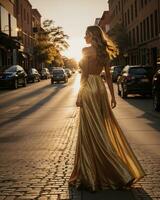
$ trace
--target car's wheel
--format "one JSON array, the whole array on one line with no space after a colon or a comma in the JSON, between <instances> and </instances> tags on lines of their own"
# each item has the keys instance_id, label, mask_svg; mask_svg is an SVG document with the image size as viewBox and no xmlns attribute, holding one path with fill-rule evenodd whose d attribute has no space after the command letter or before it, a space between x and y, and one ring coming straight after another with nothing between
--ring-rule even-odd
<instances>
[{"instance_id":1,"label":"car's wheel","mask_svg":"<svg viewBox=\"0 0 160 200\"><path fill-rule=\"evenodd\" d=\"M23 87L26 87L27 85L27 79L25 77L24 80Z\"/></svg>"},{"instance_id":2,"label":"car's wheel","mask_svg":"<svg viewBox=\"0 0 160 200\"><path fill-rule=\"evenodd\" d=\"M38 78L38 82L40 82L40 78Z\"/></svg>"},{"instance_id":3,"label":"car's wheel","mask_svg":"<svg viewBox=\"0 0 160 200\"><path fill-rule=\"evenodd\" d=\"M16 89L18 88L18 80L16 78L14 81L13 88Z\"/></svg>"},{"instance_id":4,"label":"car's wheel","mask_svg":"<svg viewBox=\"0 0 160 200\"><path fill-rule=\"evenodd\" d=\"M122 98L127 98L128 93L126 88L123 84L122 86L121 95Z\"/></svg>"},{"instance_id":5,"label":"car's wheel","mask_svg":"<svg viewBox=\"0 0 160 200\"><path fill-rule=\"evenodd\" d=\"M154 110L159 112L160 110L160 94L159 96L156 92L153 96L153 102Z\"/></svg>"}]
</instances>

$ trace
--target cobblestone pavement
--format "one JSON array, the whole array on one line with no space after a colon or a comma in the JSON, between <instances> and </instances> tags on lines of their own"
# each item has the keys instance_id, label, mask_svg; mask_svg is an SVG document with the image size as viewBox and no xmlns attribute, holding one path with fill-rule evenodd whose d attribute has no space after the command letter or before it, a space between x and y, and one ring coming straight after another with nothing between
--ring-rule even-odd
<instances>
[{"instance_id":1,"label":"cobblestone pavement","mask_svg":"<svg viewBox=\"0 0 160 200\"><path fill-rule=\"evenodd\" d=\"M74 105L76 93L73 94L73 86L71 84L66 88L61 88L62 94L57 92L57 96L52 97L52 88L44 86L48 94L41 93L41 98L47 95L51 96L44 106L41 99L39 106L43 109L35 110L28 116L24 110L24 101L21 110L9 108L5 114L1 113L0 118L3 122L5 117L13 119L13 122L7 121L6 125L0 128L0 200L36 199L45 200L98 200L111 199L108 193L100 193L98 197L97 194L87 195L85 191L77 191L73 189L68 189L68 180L72 170L77 136L78 109L76 109ZM159 148L159 132L160 128L159 119L160 115L152 111L151 105L151 99L130 98L125 101L117 96L118 105L114 112L121 126L124 130L126 136L133 149L145 170L147 175L132 188L132 193L137 200L156 200L160 199L160 189L159 185L160 181L160 159L158 150ZM22 115L14 121L17 112L24 112L25 117ZM118 191L116 197L112 198L116 200L120 199ZM16 106L22 104L22 101L16 103ZM37 101L34 96L33 102ZM72 84L76 81L73 79ZM36 95L40 95L38 91ZM19 99L25 101L21 97ZM57 106L56 100L59 102Z\"/></svg>"},{"instance_id":2,"label":"cobblestone pavement","mask_svg":"<svg viewBox=\"0 0 160 200\"><path fill-rule=\"evenodd\" d=\"M72 169L73 163L73 156L69 155L74 151L76 138L77 136L74 128L76 113L73 113L72 117L63 124L63 128L41 131L36 132L31 130L25 131L23 133L26 137L24 143L18 144L14 148L14 142L21 139L20 133L16 138L10 138L9 133L7 137L0 139L1 144L6 141L13 142L13 146L10 146L10 149L6 149L7 153L3 152L0 157L1 161L0 166L0 200L25 199L37 199L44 200L48 199L53 200L78 199L80 195L78 192L68 191L68 179L70 175ZM34 146L32 145L33 137L30 139L30 134L34 134ZM5 158L8 154L8 150L11 151L10 158ZM21 144L23 147L23 151L21 151ZM12 147L14 149L12 153Z\"/></svg>"},{"instance_id":3,"label":"cobblestone pavement","mask_svg":"<svg viewBox=\"0 0 160 200\"><path fill-rule=\"evenodd\" d=\"M1 92L0 97L1 110L0 117L1 126L0 127L0 200L20 200L30 199L51 200L80 199L81 192L72 190L68 190L68 180L73 167L74 154L77 135L75 130L77 118L77 110L75 106L75 99L77 95L76 82L78 78L72 77L67 85L59 84L60 85L51 86L49 81L44 81L39 84L33 84L23 90L19 88L17 91Z\"/></svg>"}]
</instances>

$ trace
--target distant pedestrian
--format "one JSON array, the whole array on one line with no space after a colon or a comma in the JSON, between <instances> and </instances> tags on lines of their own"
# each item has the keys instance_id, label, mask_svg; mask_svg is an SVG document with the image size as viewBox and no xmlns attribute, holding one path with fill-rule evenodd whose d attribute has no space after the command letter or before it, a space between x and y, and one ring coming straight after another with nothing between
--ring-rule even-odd
<instances>
[{"instance_id":1,"label":"distant pedestrian","mask_svg":"<svg viewBox=\"0 0 160 200\"><path fill-rule=\"evenodd\" d=\"M112 83L108 63L111 57L115 56L117 50L113 43L106 36L99 26L89 26L86 31L85 41L91 46L83 48L83 58L80 62L81 72L82 70L81 81L81 85L77 99L76 104L80 109L80 121L79 125L74 168L68 184L78 187L77 188L82 186L93 191L100 189L112 188L116 189L130 186L144 176L144 172L126 139L112 111L112 109L116 106L116 102ZM111 107L110 105L106 88L100 75L103 69L105 67L106 79L111 95Z\"/></svg>"}]
</instances>

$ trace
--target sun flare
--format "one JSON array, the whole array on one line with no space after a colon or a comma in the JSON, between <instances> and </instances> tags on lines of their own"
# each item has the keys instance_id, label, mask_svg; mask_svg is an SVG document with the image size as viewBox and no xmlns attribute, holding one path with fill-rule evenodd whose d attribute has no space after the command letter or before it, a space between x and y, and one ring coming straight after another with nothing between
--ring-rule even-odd
<instances>
[{"instance_id":1,"label":"sun flare","mask_svg":"<svg viewBox=\"0 0 160 200\"><path fill-rule=\"evenodd\" d=\"M84 46L84 42L82 38L72 38L74 39L70 39L68 43L69 43L70 47L66 50L63 52L64 56L68 57L69 58L74 58L78 63L82 57L82 49Z\"/></svg>"},{"instance_id":2,"label":"sun flare","mask_svg":"<svg viewBox=\"0 0 160 200\"><path fill-rule=\"evenodd\" d=\"M80 79L81 77L79 73L75 82L74 81L73 90L75 95L77 95L78 92L80 88Z\"/></svg>"}]
</instances>

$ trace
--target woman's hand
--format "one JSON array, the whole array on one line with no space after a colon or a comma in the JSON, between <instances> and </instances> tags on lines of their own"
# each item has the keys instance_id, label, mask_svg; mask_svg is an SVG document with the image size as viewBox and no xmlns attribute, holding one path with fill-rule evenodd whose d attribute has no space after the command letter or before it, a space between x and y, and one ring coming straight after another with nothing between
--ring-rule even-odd
<instances>
[{"instance_id":1,"label":"woman's hand","mask_svg":"<svg viewBox=\"0 0 160 200\"><path fill-rule=\"evenodd\" d=\"M78 96L76 102L76 106L78 107L82 107L82 101L79 95Z\"/></svg>"},{"instance_id":2,"label":"woman's hand","mask_svg":"<svg viewBox=\"0 0 160 200\"><path fill-rule=\"evenodd\" d=\"M115 108L117 103L116 102L115 97L112 97L111 102L111 107L112 109Z\"/></svg>"}]
</instances>

